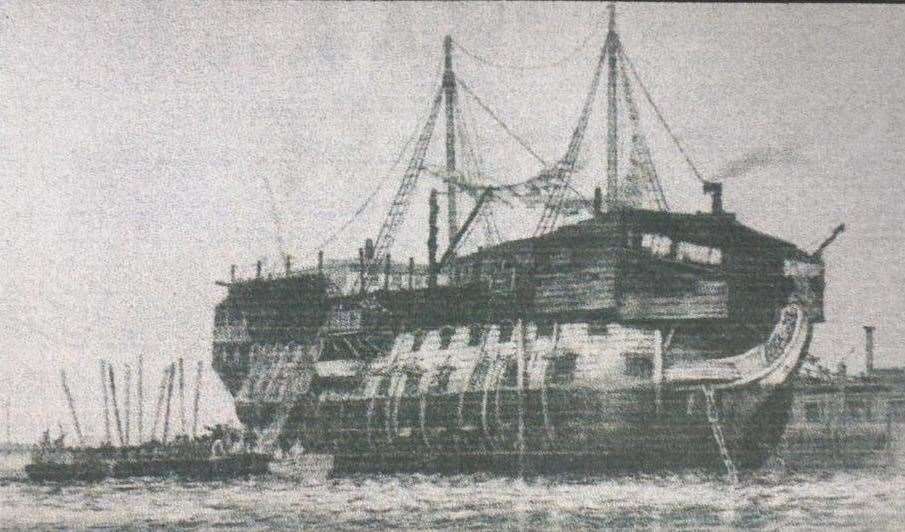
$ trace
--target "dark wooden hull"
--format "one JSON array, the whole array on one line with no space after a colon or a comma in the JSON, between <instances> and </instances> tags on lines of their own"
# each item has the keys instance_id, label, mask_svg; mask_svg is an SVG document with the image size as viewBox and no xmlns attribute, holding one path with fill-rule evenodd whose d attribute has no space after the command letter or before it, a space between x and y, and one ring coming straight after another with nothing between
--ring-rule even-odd
<instances>
[{"instance_id":1,"label":"dark wooden hull","mask_svg":"<svg viewBox=\"0 0 905 532\"><path fill-rule=\"evenodd\" d=\"M141 460L129 459L106 461L78 462L67 464L39 463L26 465L26 472L30 480L44 482L98 481L106 478L167 477L171 476L201 480L236 478L267 473L270 455L247 453L208 459L176 458L143 459Z\"/></svg>"},{"instance_id":2,"label":"dark wooden hull","mask_svg":"<svg viewBox=\"0 0 905 532\"><path fill-rule=\"evenodd\" d=\"M29 464L24 467L29 480L40 482L62 482L85 481L89 482L102 480L108 476L108 469L103 463L81 463L67 464L40 463L36 464Z\"/></svg>"},{"instance_id":3,"label":"dark wooden hull","mask_svg":"<svg viewBox=\"0 0 905 532\"><path fill-rule=\"evenodd\" d=\"M481 415L483 395L429 398L425 413L437 421L420 424L421 400L414 398L400 400L398 419L386 416L387 404L377 404L372 413L370 427L367 420L368 401L322 406L317 419L297 419L307 430L299 434L307 449L334 455L334 474L373 472L434 472L447 473L485 471L497 472L578 473L634 472L692 468L717 469L723 465L705 409L703 391L695 388L662 393L658 408L653 388L614 393L598 393L576 390L548 390L545 398L534 390L525 394L523 441L519 439L518 392L502 392L499 410L494 397L486 427ZM743 469L761 466L779 439L787 419L790 394L786 387L763 389L755 384L745 389L726 391L716 397L722 417L720 424L735 464ZM466 405L461 425L457 413L460 404ZM442 412L452 413L444 418L437 415Z\"/></svg>"}]
</instances>

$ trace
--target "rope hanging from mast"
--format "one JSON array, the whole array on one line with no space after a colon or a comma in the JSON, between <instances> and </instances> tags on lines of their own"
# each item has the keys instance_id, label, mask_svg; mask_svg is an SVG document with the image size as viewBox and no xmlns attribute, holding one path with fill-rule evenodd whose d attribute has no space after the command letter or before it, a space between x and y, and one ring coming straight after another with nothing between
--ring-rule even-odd
<instances>
[{"instance_id":1,"label":"rope hanging from mast","mask_svg":"<svg viewBox=\"0 0 905 532\"><path fill-rule=\"evenodd\" d=\"M364 286L360 287L363 291L367 292L367 286L377 278L382 261L395 241L396 233L402 223L409 205L409 198L422 171L424 160L434 128L443 96L442 85L434 97L430 113L417 141L414 152L391 205L389 211L376 239L374 256L368 259L366 266L367 275L363 281Z\"/></svg>"},{"instance_id":2,"label":"rope hanging from mast","mask_svg":"<svg viewBox=\"0 0 905 532\"><path fill-rule=\"evenodd\" d=\"M474 52L463 46L460 42L453 40L453 44L465 55L484 65L500 69L516 71L525 71L546 69L559 67L575 59L588 45L597 33L599 25L595 24L584 39L574 48L563 57L555 61L548 63L521 65L506 64L486 58Z\"/></svg>"},{"instance_id":3,"label":"rope hanging from mast","mask_svg":"<svg viewBox=\"0 0 905 532\"><path fill-rule=\"evenodd\" d=\"M601 51L590 87L585 99L579 119L572 136L566 153L554 169L550 176L553 187L545 204L544 210L534 232L534 236L539 236L548 232L554 228L559 217L565 189L569 186L572 175L576 167L576 162L579 155L590 117L591 112L599 85L604 64L609 53L609 46L605 46Z\"/></svg>"},{"instance_id":4,"label":"rope hanging from mast","mask_svg":"<svg viewBox=\"0 0 905 532\"><path fill-rule=\"evenodd\" d=\"M334 242L336 238L346 230L352 222L360 216L371 203L380 191L385 183L393 176L396 169L413 141L417 138L419 129L416 127L401 148L392 162L390 166L375 186L371 193L342 225L321 242L317 249L322 250ZM425 120L425 116L430 114L432 106L432 100L417 120L415 124L420 124ZM443 67L443 62L441 59L434 79L440 78ZM439 90L435 88L432 92L432 94Z\"/></svg>"},{"instance_id":5,"label":"rope hanging from mast","mask_svg":"<svg viewBox=\"0 0 905 532\"><path fill-rule=\"evenodd\" d=\"M640 178L646 179L649 185L649 191L657 208L661 210L669 210L668 204L663 191L650 150L644 137L641 133L640 117L638 108L634 100L630 81L623 62L619 62L619 72L623 85L623 96L627 106L629 118L633 128L632 137L632 148L633 168L626 177L626 182L631 181L637 172L641 172ZM627 193L623 195L622 201L631 201ZM636 156L639 160L634 160Z\"/></svg>"},{"instance_id":6,"label":"rope hanging from mast","mask_svg":"<svg viewBox=\"0 0 905 532\"><path fill-rule=\"evenodd\" d=\"M629 57L625 54L624 50L620 50L620 55L622 59L628 66L633 76L637 81L646 99L651 106L660 122L682 155L692 171L694 175L701 183L706 184L710 182L703 177L678 138L673 132L663 116L659 108L653 100L649 92L641 79Z\"/></svg>"},{"instance_id":7,"label":"rope hanging from mast","mask_svg":"<svg viewBox=\"0 0 905 532\"><path fill-rule=\"evenodd\" d=\"M476 95L471 89L461 78L457 78L458 83L475 101L485 112L498 123L502 129L518 142L520 146L524 149L541 164L546 167L549 166L547 162L531 148L531 146L505 124L501 118Z\"/></svg>"}]
</instances>

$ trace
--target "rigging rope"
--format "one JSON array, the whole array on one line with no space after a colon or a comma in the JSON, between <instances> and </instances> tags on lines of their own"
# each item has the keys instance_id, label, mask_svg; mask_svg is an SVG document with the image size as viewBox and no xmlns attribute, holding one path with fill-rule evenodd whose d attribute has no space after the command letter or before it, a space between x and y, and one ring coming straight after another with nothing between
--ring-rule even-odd
<instances>
[{"instance_id":1,"label":"rigging rope","mask_svg":"<svg viewBox=\"0 0 905 532\"><path fill-rule=\"evenodd\" d=\"M637 81L646 99L650 104L659 120L665 129L691 169L695 177L702 183L710 183L701 174L686 151L678 138L672 131L644 84L631 61L622 49L620 49L620 55L625 63L628 65L630 70Z\"/></svg>"},{"instance_id":2,"label":"rigging rope","mask_svg":"<svg viewBox=\"0 0 905 532\"><path fill-rule=\"evenodd\" d=\"M650 189L646 191L651 194L658 209L669 211L669 207L647 143L641 130L640 119L637 106L634 99L629 76L626 70L624 61L619 61L619 72L623 85L623 96L628 108L630 120L634 131L632 137L632 152L638 154L641 158L639 170L643 171L648 182ZM633 173L629 172L627 178Z\"/></svg>"},{"instance_id":3,"label":"rigging rope","mask_svg":"<svg viewBox=\"0 0 905 532\"><path fill-rule=\"evenodd\" d=\"M459 135L459 140L463 148L464 155L463 159L470 157L474 175L479 176L483 176L482 164L477 151L476 143L471 141L469 131L473 131L473 127L465 117L464 105L455 106L455 112L457 116L456 125ZM485 237L489 242L495 237L497 242L502 240L499 238L498 228L496 235L493 234L494 227L493 220L492 204L488 201L479 213L479 217L483 223L484 227ZM463 160L463 166L467 166L467 160ZM466 234L466 239L470 236L471 232Z\"/></svg>"},{"instance_id":4,"label":"rigging rope","mask_svg":"<svg viewBox=\"0 0 905 532\"><path fill-rule=\"evenodd\" d=\"M383 186L393 174L396 168L417 134L417 128L411 137L409 137L399 152L386 173L379 181L371 193L348 219L337 229L326 238L317 248L320 250L333 243L338 236L347 229L350 224L368 207L383 187Z\"/></svg>"},{"instance_id":5,"label":"rigging rope","mask_svg":"<svg viewBox=\"0 0 905 532\"><path fill-rule=\"evenodd\" d=\"M395 170L401 161L408 148L413 142L418 135L420 128L420 124L424 121L425 117L430 111L431 105L428 106L416 122L416 126L391 164L389 168L382 178L378 181L370 195L363 201L352 215L337 229L322 241L317 249L322 250L327 246L333 243L338 236L344 232L371 203L380 191L385 183L393 176Z\"/></svg>"},{"instance_id":6,"label":"rigging rope","mask_svg":"<svg viewBox=\"0 0 905 532\"><path fill-rule=\"evenodd\" d=\"M461 78L457 78L458 83L475 101L486 112L515 140L532 156L545 167L549 164L541 157L520 137L509 128L496 113L489 108L469 87Z\"/></svg>"},{"instance_id":7,"label":"rigging rope","mask_svg":"<svg viewBox=\"0 0 905 532\"><path fill-rule=\"evenodd\" d=\"M482 64L495 68L517 71L525 71L555 68L560 66L575 59L581 51L587 47L600 28L600 18L584 39L573 49L568 54L556 61L549 63L529 65L516 65L500 63L486 58L476 53L469 50L457 41L453 40L453 44L462 52L467 56Z\"/></svg>"}]
</instances>

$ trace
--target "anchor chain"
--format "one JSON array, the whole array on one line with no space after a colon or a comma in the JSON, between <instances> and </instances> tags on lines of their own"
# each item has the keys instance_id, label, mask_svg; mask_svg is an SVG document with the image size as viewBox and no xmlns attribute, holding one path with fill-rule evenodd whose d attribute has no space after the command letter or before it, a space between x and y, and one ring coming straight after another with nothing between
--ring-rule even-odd
<instances>
[{"instance_id":1,"label":"anchor chain","mask_svg":"<svg viewBox=\"0 0 905 532\"><path fill-rule=\"evenodd\" d=\"M705 398L706 412L709 423L715 440L718 446L722 460L726 469L728 479L733 484L738 484L738 476L736 468L726 445L725 440L719 419L713 391L712 387L703 384L702 389Z\"/></svg>"}]
</instances>

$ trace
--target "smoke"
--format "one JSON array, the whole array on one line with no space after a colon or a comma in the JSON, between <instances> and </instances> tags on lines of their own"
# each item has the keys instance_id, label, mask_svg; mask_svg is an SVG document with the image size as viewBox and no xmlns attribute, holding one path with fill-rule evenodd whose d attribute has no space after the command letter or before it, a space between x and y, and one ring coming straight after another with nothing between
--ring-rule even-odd
<instances>
[{"instance_id":1,"label":"smoke","mask_svg":"<svg viewBox=\"0 0 905 532\"><path fill-rule=\"evenodd\" d=\"M790 145L783 147L767 146L750 151L742 157L729 161L715 176L714 181L724 181L731 178L741 177L759 169L775 166L801 164L804 160L801 150L801 146L795 145Z\"/></svg>"}]
</instances>

